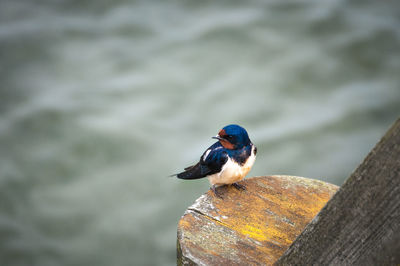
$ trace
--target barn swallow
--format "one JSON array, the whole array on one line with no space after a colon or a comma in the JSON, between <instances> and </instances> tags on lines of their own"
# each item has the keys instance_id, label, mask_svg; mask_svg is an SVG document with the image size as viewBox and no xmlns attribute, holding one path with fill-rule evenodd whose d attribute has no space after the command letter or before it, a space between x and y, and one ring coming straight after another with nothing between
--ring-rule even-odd
<instances>
[{"instance_id":1,"label":"barn swallow","mask_svg":"<svg viewBox=\"0 0 400 266\"><path fill-rule=\"evenodd\" d=\"M211 188L216 196L221 197L216 191L216 187L224 185L232 185L238 189L245 190L245 187L236 183L244 178L251 169L255 161L257 150L256 146L250 141L247 131L241 126L232 124L225 127L219 131L218 135L212 138L219 140L209 147L203 154L197 164L185 168L183 172L176 174L177 178L190 180L208 177L210 183L212 187Z\"/></svg>"}]
</instances>

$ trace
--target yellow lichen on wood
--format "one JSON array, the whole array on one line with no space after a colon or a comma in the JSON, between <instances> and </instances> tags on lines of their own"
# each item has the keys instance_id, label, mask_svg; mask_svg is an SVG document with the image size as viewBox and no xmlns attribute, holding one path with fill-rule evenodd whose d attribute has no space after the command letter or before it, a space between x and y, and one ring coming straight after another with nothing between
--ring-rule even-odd
<instances>
[{"instance_id":1,"label":"yellow lichen on wood","mask_svg":"<svg viewBox=\"0 0 400 266\"><path fill-rule=\"evenodd\" d=\"M246 186L246 191L240 191L230 186L226 186L218 188L223 198L218 198L210 191L198 199L185 213L178 224L178 264L198 264L217 265L227 263L231 265L238 264L271 264L282 255L297 236L319 211L336 191L338 186L315 180L289 176L267 176L247 179L240 183Z\"/></svg>"}]
</instances>

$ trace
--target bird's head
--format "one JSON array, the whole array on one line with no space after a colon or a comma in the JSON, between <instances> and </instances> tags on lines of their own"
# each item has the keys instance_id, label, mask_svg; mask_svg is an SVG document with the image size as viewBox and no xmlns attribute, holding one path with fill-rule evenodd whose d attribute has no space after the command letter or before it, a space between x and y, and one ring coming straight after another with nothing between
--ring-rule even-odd
<instances>
[{"instance_id":1,"label":"bird's head","mask_svg":"<svg viewBox=\"0 0 400 266\"><path fill-rule=\"evenodd\" d=\"M223 147L227 149L240 149L250 144L251 142L248 135L247 131L242 127L238 125L233 124L231 125L225 126L224 128L220 130L217 136L216 136L212 138L218 139Z\"/></svg>"}]
</instances>

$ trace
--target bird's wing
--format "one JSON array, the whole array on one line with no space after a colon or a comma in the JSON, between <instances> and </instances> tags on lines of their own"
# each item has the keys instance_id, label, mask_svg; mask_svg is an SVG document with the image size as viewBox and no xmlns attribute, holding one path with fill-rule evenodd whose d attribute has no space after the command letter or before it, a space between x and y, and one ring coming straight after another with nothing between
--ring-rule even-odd
<instances>
[{"instance_id":1,"label":"bird's wing","mask_svg":"<svg viewBox=\"0 0 400 266\"><path fill-rule=\"evenodd\" d=\"M197 164L189 166L183 169L186 171L189 170L197 166Z\"/></svg>"},{"instance_id":2,"label":"bird's wing","mask_svg":"<svg viewBox=\"0 0 400 266\"><path fill-rule=\"evenodd\" d=\"M177 177L181 179L197 179L205 177L219 172L228 159L227 153L221 149L208 149L202 156L199 162L195 165L185 168L185 171L178 174L177 173Z\"/></svg>"}]
</instances>

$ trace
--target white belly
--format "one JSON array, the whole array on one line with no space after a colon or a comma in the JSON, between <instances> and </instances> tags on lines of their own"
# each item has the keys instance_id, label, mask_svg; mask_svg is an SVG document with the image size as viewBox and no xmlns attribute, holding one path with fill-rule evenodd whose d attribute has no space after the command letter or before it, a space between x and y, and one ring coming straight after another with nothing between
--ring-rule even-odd
<instances>
[{"instance_id":1,"label":"white belly","mask_svg":"<svg viewBox=\"0 0 400 266\"><path fill-rule=\"evenodd\" d=\"M239 181L243 179L248 173L251 169L254 163L256 157L254 153L254 147L253 145L251 155L247 160L243 166L240 166L240 165L229 158L225 165L223 166L222 170L218 173L208 176L209 181L211 185L218 185L231 184Z\"/></svg>"}]
</instances>

